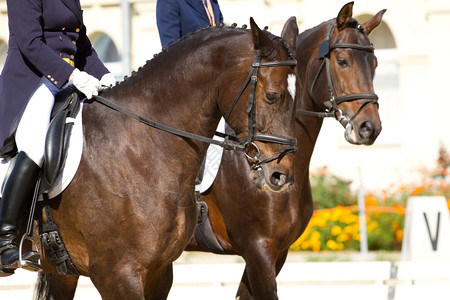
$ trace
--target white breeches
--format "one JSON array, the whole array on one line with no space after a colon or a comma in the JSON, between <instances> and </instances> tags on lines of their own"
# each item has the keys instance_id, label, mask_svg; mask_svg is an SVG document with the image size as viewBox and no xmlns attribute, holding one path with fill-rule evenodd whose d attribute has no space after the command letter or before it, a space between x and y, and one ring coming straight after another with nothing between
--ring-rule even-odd
<instances>
[{"instance_id":1,"label":"white breeches","mask_svg":"<svg viewBox=\"0 0 450 300\"><path fill-rule=\"evenodd\" d=\"M46 135L49 124L51 112L54 104L55 95L61 90L56 87L47 79L43 76L37 88L31 97L25 109L17 129L15 138L18 149L18 151L24 151L37 165L42 166L43 160ZM66 87L67 83L62 89Z\"/></svg>"}]
</instances>

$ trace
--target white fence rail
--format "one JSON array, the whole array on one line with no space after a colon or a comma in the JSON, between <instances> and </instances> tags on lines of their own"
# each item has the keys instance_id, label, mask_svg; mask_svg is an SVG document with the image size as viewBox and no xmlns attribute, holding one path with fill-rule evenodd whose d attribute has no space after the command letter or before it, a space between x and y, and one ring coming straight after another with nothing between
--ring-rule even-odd
<instances>
[{"instance_id":1,"label":"white fence rail","mask_svg":"<svg viewBox=\"0 0 450 300\"><path fill-rule=\"evenodd\" d=\"M376 261L372 262L288 262L278 277L278 291L281 300L302 299L325 299L350 300L354 299L377 300L408 300L421 299L446 300L450 299L450 262L397 262ZM205 264L198 263L194 264L174 264L174 282L168 300L183 299L213 299L217 300L234 298L244 267L243 263L231 263ZM0 299L33 299L33 290L36 274L18 269L15 275L0 279ZM75 299L86 299L93 300L101 298L88 278L82 277L79 282Z\"/></svg>"}]
</instances>

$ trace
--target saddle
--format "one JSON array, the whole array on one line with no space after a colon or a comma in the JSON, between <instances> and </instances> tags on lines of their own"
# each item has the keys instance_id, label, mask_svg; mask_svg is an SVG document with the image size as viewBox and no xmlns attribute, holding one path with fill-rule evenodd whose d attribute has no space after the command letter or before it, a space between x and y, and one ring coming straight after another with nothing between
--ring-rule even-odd
<instances>
[{"instance_id":1,"label":"saddle","mask_svg":"<svg viewBox=\"0 0 450 300\"><path fill-rule=\"evenodd\" d=\"M55 103L51 115L51 121L47 132L45 145L44 162L42 170L41 185L41 191L45 192L52 187L59 173L64 165L67 155L71 133L74 124L74 120L80 110L80 96L78 91L74 86L70 86L57 94L55 98Z\"/></svg>"}]
</instances>

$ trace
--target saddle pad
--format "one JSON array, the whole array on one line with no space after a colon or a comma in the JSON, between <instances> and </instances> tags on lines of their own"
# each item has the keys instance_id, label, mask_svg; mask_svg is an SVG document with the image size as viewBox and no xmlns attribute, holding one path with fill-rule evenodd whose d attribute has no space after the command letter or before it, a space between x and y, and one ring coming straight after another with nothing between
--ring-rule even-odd
<instances>
[{"instance_id":1,"label":"saddle pad","mask_svg":"<svg viewBox=\"0 0 450 300\"><path fill-rule=\"evenodd\" d=\"M196 185L196 190L203 193L209 189L216 178L221 161L223 152L223 147L217 145L211 144L208 148L206 156L203 176L201 183ZM218 132L225 133L225 121L222 117L216 131ZM224 138L216 136L213 137L214 140L223 141Z\"/></svg>"},{"instance_id":2,"label":"saddle pad","mask_svg":"<svg viewBox=\"0 0 450 300\"><path fill-rule=\"evenodd\" d=\"M74 177L81 160L83 144L82 117L82 109L83 103L80 103L80 112L75 119L67 117L66 122L74 122L70 138L69 147L66 161L53 186L48 193L50 198L56 197L58 195L66 188ZM0 162L0 198L3 190L3 183L9 168L11 160L3 159ZM38 200L42 200L42 196L41 198Z\"/></svg>"}]
</instances>

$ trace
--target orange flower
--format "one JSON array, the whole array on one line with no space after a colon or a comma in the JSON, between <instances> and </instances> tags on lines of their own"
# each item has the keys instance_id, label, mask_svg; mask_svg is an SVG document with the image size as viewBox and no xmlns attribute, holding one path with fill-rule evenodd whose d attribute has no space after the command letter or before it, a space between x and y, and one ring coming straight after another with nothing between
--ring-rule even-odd
<instances>
[{"instance_id":1,"label":"orange flower","mask_svg":"<svg viewBox=\"0 0 450 300\"><path fill-rule=\"evenodd\" d=\"M342 250L343 248L343 244L341 243L337 243L333 240L328 240L326 244L329 249L334 251L335 250Z\"/></svg>"},{"instance_id":2,"label":"orange flower","mask_svg":"<svg viewBox=\"0 0 450 300\"><path fill-rule=\"evenodd\" d=\"M336 240L341 243L346 242L350 240L350 238L349 234L339 234L341 235L337 236Z\"/></svg>"},{"instance_id":3,"label":"orange flower","mask_svg":"<svg viewBox=\"0 0 450 300\"><path fill-rule=\"evenodd\" d=\"M395 238L397 242L401 242L402 240L403 234L403 230L399 229L401 230L397 230L395 233L396 238L395 236Z\"/></svg>"},{"instance_id":4,"label":"orange flower","mask_svg":"<svg viewBox=\"0 0 450 300\"><path fill-rule=\"evenodd\" d=\"M321 247L321 242L319 241L315 241L313 244L311 241L312 245L312 249L315 253L316 252L320 251Z\"/></svg>"},{"instance_id":5,"label":"orange flower","mask_svg":"<svg viewBox=\"0 0 450 300\"><path fill-rule=\"evenodd\" d=\"M365 198L365 206L377 206L378 202L378 201L375 197L371 196Z\"/></svg>"},{"instance_id":6,"label":"orange flower","mask_svg":"<svg viewBox=\"0 0 450 300\"><path fill-rule=\"evenodd\" d=\"M301 248L305 250L309 248L310 246L310 245L309 241L303 241L305 242L301 243Z\"/></svg>"},{"instance_id":7,"label":"orange flower","mask_svg":"<svg viewBox=\"0 0 450 300\"><path fill-rule=\"evenodd\" d=\"M396 231L400 228L400 224L398 222L394 222L392 226L392 228L395 232Z\"/></svg>"},{"instance_id":8,"label":"orange flower","mask_svg":"<svg viewBox=\"0 0 450 300\"><path fill-rule=\"evenodd\" d=\"M338 236L342 231L342 228L340 226L334 225L336 226L333 226L331 230L331 234L334 236Z\"/></svg>"},{"instance_id":9,"label":"orange flower","mask_svg":"<svg viewBox=\"0 0 450 300\"><path fill-rule=\"evenodd\" d=\"M423 186L419 186L415 188L411 193L411 195L417 195L421 193L423 189Z\"/></svg>"},{"instance_id":10,"label":"orange flower","mask_svg":"<svg viewBox=\"0 0 450 300\"><path fill-rule=\"evenodd\" d=\"M394 204L393 207L395 211L399 214L405 214L405 210L406 210L403 206L398 204Z\"/></svg>"}]
</instances>

